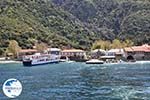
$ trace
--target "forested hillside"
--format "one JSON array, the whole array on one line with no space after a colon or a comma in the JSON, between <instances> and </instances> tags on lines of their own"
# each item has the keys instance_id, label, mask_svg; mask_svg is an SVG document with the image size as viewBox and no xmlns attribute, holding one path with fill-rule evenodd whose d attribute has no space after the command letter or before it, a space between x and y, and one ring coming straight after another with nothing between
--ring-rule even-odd
<instances>
[{"instance_id":1,"label":"forested hillside","mask_svg":"<svg viewBox=\"0 0 150 100\"><path fill-rule=\"evenodd\" d=\"M133 40L135 44L150 43L150 0L0 0L0 46L2 51L7 47L10 40L16 40L22 48L31 48L38 41L44 42L53 47L57 47L70 46L76 48L89 49L93 42L100 39L104 40L108 40L113 41L116 37L122 40L129 39Z\"/></svg>"},{"instance_id":2,"label":"forested hillside","mask_svg":"<svg viewBox=\"0 0 150 100\"><path fill-rule=\"evenodd\" d=\"M135 44L150 43L150 0L52 0L52 2L64 9L64 10L69 12L75 16L80 20L81 20L86 27L94 32L94 33L102 35L105 39L109 39L111 40L117 37L117 38L124 39L129 38L134 40Z\"/></svg>"}]
</instances>

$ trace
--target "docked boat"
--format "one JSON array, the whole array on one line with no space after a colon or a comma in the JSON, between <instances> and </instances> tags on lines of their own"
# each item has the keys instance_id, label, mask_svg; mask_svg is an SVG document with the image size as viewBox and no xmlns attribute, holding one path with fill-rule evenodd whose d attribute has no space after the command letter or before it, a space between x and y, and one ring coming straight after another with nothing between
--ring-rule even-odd
<instances>
[{"instance_id":1,"label":"docked boat","mask_svg":"<svg viewBox=\"0 0 150 100\"><path fill-rule=\"evenodd\" d=\"M60 62L66 62L70 61L68 57L60 57Z\"/></svg>"},{"instance_id":2,"label":"docked boat","mask_svg":"<svg viewBox=\"0 0 150 100\"><path fill-rule=\"evenodd\" d=\"M64 62L71 63L76 61L72 61L67 57L60 57L60 62Z\"/></svg>"},{"instance_id":3,"label":"docked boat","mask_svg":"<svg viewBox=\"0 0 150 100\"><path fill-rule=\"evenodd\" d=\"M87 61L86 60L86 64L103 64L104 62L104 61L96 59L92 59Z\"/></svg>"},{"instance_id":4,"label":"docked boat","mask_svg":"<svg viewBox=\"0 0 150 100\"><path fill-rule=\"evenodd\" d=\"M58 63L60 60L60 56L52 54L45 54L37 53L33 55L30 55L23 57L23 65L26 66L32 66L46 64L54 63Z\"/></svg>"}]
</instances>

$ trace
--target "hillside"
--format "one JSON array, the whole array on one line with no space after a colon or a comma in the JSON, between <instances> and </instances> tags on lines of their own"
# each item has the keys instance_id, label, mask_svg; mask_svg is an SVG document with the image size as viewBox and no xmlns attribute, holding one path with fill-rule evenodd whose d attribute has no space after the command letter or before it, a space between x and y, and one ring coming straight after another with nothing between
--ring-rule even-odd
<instances>
[{"instance_id":1,"label":"hillside","mask_svg":"<svg viewBox=\"0 0 150 100\"><path fill-rule=\"evenodd\" d=\"M132 40L136 43L134 44L150 43L150 1L148 0L90 0L0 0L0 45L1 49L5 49L8 46L9 40L17 40L19 44L22 48L32 48L35 42L40 41L44 42L53 47L71 46L76 48L89 49L92 44L95 40L101 39L106 40L112 40L116 38L119 38L123 40L127 38Z\"/></svg>"},{"instance_id":2,"label":"hillside","mask_svg":"<svg viewBox=\"0 0 150 100\"><path fill-rule=\"evenodd\" d=\"M52 46L66 46L70 45L77 48L81 48L79 44L89 44L89 38L92 37L92 32L87 29L83 26L81 22L69 13L59 8L55 7L49 3L46 2L41 0L32 0L34 1L28 0L1 0L0 3L0 28L1 26L0 35L1 40L0 45L2 47L7 47L8 45L9 40L10 40L14 39L18 41L20 45L24 48L31 48L32 46L37 40L40 41L47 43Z\"/></svg>"},{"instance_id":3,"label":"hillside","mask_svg":"<svg viewBox=\"0 0 150 100\"><path fill-rule=\"evenodd\" d=\"M80 20L84 23L83 24L95 33L97 34L101 34L105 39L109 39L112 40L117 37L118 38L123 39L127 38L131 39L136 43L134 44L150 43L150 0L51 0L55 5L59 6L64 9L64 10L69 12L75 16Z\"/></svg>"}]
</instances>

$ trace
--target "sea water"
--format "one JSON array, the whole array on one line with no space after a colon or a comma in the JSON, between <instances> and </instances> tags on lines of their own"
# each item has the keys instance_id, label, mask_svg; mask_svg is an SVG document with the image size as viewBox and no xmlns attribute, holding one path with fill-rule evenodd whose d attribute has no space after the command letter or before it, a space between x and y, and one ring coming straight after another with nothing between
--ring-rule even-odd
<instances>
[{"instance_id":1,"label":"sea water","mask_svg":"<svg viewBox=\"0 0 150 100\"><path fill-rule=\"evenodd\" d=\"M9 100L9 98L5 96L2 90L2 86L5 81L6 80L10 78L14 78L19 80L22 84L23 89L21 95L14 99L12 100L150 100L150 63L148 62L127 63L119 64L114 64L92 65L88 65L84 63L81 63L73 62L71 63L65 63L53 64L43 65L31 67L24 67L21 63L1 64L0 65L0 100Z\"/></svg>"}]
</instances>

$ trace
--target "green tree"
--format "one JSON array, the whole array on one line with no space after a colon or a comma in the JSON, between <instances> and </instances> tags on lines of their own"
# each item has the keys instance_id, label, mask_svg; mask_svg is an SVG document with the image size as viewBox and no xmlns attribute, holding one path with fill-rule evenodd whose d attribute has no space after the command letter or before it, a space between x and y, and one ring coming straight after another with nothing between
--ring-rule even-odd
<instances>
[{"instance_id":1,"label":"green tree","mask_svg":"<svg viewBox=\"0 0 150 100\"><path fill-rule=\"evenodd\" d=\"M0 48L0 56L3 55L4 55L4 49L2 48Z\"/></svg>"},{"instance_id":2,"label":"green tree","mask_svg":"<svg viewBox=\"0 0 150 100\"><path fill-rule=\"evenodd\" d=\"M116 48L122 48L123 46L123 45L119 39L114 39L116 40L113 40L111 47L115 49Z\"/></svg>"},{"instance_id":3,"label":"green tree","mask_svg":"<svg viewBox=\"0 0 150 100\"><path fill-rule=\"evenodd\" d=\"M92 49L101 49L106 50L110 49L111 45L112 44L108 41L99 40L97 41L93 44Z\"/></svg>"},{"instance_id":4,"label":"green tree","mask_svg":"<svg viewBox=\"0 0 150 100\"><path fill-rule=\"evenodd\" d=\"M132 41L128 39L126 39L123 43L124 47L129 47L133 46L134 43Z\"/></svg>"},{"instance_id":5,"label":"green tree","mask_svg":"<svg viewBox=\"0 0 150 100\"><path fill-rule=\"evenodd\" d=\"M19 46L17 41L13 40L10 40L9 43L9 45L6 51L6 53L12 53L14 58L16 58L18 56L18 52L21 50L20 46Z\"/></svg>"},{"instance_id":6,"label":"green tree","mask_svg":"<svg viewBox=\"0 0 150 100\"><path fill-rule=\"evenodd\" d=\"M47 49L47 45L46 44L42 42L43 43L36 43L36 49L39 51L37 52L42 52Z\"/></svg>"}]
</instances>

